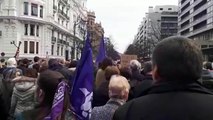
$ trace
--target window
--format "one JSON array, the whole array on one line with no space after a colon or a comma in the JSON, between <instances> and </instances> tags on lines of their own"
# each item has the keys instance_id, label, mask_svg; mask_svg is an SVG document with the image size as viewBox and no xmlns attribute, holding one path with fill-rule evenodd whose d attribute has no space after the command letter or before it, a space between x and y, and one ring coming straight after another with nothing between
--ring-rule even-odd
<instances>
[{"instance_id":1,"label":"window","mask_svg":"<svg viewBox=\"0 0 213 120\"><path fill-rule=\"evenodd\" d=\"M31 15L34 16L38 16L38 5L36 4L31 4Z\"/></svg>"},{"instance_id":2,"label":"window","mask_svg":"<svg viewBox=\"0 0 213 120\"><path fill-rule=\"evenodd\" d=\"M30 34L31 36L35 36L35 25L32 25L31 23L30 28Z\"/></svg>"},{"instance_id":3,"label":"window","mask_svg":"<svg viewBox=\"0 0 213 120\"><path fill-rule=\"evenodd\" d=\"M28 41L24 41L24 53L28 53Z\"/></svg>"},{"instance_id":4,"label":"window","mask_svg":"<svg viewBox=\"0 0 213 120\"><path fill-rule=\"evenodd\" d=\"M172 8L168 8L168 10L172 10Z\"/></svg>"},{"instance_id":5,"label":"window","mask_svg":"<svg viewBox=\"0 0 213 120\"><path fill-rule=\"evenodd\" d=\"M24 2L24 15L28 15L28 2Z\"/></svg>"},{"instance_id":6,"label":"window","mask_svg":"<svg viewBox=\"0 0 213 120\"><path fill-rule=\"evenodd\" d=\"M43 18L43 6L40 6L40 17Z\"/></svg>"},{"instance_id":7,"label":"window","mask_svg":"<svg viewBox=\"0 0 213 120\"><path fill-rule=\"evenodd\" d=\"M32 41L30 41L30 53L34 54L34 48L35 50L34 46L34 42Z\"/></svg>"},{"instance_id":8,"label":"window","mask_svg":"<svg viewBox=\"0 0 213 120\"><path fill-rule=\"evenodd\" d=\"M36 36L39 37L39 26L37 24L36 31Z\"/></svg>"},{"instance_id":9,"label":"window","mask_svg":"<svg viewBox=\"0 0 213 120\"><path fill-rule=\"evenodd\" d=\"M54 55L54 44L52 44L51 49L51 55Z\"/></svg>"},{"instance_id":10,"label":"window","mask_svg":"<svg viewBox=\"0 0 213 120\"><path fill-rule=\"evenodd\" d=\"M38 54L39 48L39 42L36 42L36 54Z\"/></svg>"},{"instance_id":11,"label":"window","mask_svg":"<svg viewBox=\"0 0 213 120\"><path fill-rule=\"evenodd\" d=\"M28 24L25 24L25 31L24 35L28 35Z\"/></svg>"},{"instance_id":12,"label":"window","mask_svg":"<svg viewBox=\"0 0 213 120\"><path fill-rule=\"evenodd\" d=\"M160 8L160 10L163 10L163 8Z\"/></svg>"},{"instance_id":13,"label":"window","mask_svg":"<svg viewBox=\"0 0 213 120\"><path fill-rule=\"evenodd\" d=\"M61 48L61 56L63 56L63 51L64 53L63 49L63 45Z\"/></svg>"},{"instance_id":14,"label":"window","mask_svg":"<svg viewBox=\"0 0 213 120\"><path fill-rule=\"evenodd\" d=\"M57 55L59 55L59 44L57 47Z\"/></svg>"}]
</instances>

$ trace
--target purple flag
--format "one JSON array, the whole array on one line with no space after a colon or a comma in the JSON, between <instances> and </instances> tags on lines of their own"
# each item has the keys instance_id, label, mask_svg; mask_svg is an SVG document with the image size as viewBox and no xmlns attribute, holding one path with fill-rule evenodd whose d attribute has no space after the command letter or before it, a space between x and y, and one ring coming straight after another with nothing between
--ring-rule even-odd
<instances>
[{"instance_id":1,"label":"purple flag","mask_svg":"<svg viewBox=\"0 0 213 120\"><path fill-rule=\"evenodd\" d=\"M99 52L96 59L96 64L98 67L98 64L104 60L105 57L106 59L106 52L105 45L104 38L103 36L100 42L100 46L99 44L100 48L99 46Z\"/></svg>"},{"instance_id":2,"label":"purple flag","mask_svg":"<svg viewBox=\"0 0 213 120\"><path fill-rule=\"evenodd\" d=\"M94 76L93 66L92 51L90 42L89 37L90 39L89 34L87 34L87 38L84 47L81 57L80 61L77 67L74 78L74 83L72 88L70 100L71 100L72 109L78 120L89 120L89 119L91 115L92 108L91 103L92 105L93 89L93 84Z\"/></svg>"},{"instance_id":3,"label":"purple flag","mask_svg":"<svg viewBox=\"0 0 213 120\"><path fill-rule=\"evenodd\" d=\"M46 118L45 116L45 120L53 120L60 119L61 115L63 111L64 101L64 96L66 89L66 83L63 81L61 81L58 85L57 90L54 97L53 104L52 106L50 116L49 114Z\"/></svg>"}]
</instances>

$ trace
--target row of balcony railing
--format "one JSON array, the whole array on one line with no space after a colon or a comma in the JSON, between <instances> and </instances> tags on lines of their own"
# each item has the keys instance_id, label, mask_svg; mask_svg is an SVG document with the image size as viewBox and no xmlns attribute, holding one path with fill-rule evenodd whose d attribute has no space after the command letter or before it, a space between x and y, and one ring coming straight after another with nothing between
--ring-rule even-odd
<instances>
[{"instance_id":1,"label":"row of balcony railing","mask_svg":"<svg viewBox=\"0 0 213 120\"><path fill-rule=\"evenodd\" d=\"M66 14L68 13L66 13L62 10L58 9L58 13L65 17L66 19L70 20L70 17Z\"/></svg>"},{"instance_id":2,"label":"row of balcony railing","mask_svg":"<svg viewBox=\"0 0 213 120\"><path fill-rule=\"evenodd\" d=\"M62 39L58 39L56 37L52 37L52 42L54 42L55 43L57 39L57 44L58 43L66 45L70 45L68 44L70 43Z\"/></svg>"}]
</instances>

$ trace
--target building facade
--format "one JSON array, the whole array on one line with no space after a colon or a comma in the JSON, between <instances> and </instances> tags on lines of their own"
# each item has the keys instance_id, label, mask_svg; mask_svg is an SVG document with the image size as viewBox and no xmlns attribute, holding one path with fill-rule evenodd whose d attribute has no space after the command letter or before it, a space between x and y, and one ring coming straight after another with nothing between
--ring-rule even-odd
<instances>
[{"instance_id":1,"label":"building facade","mask_svg":"<svg viewBox=\"0 0 213 120\"><path fill-rule=\"evenodd\" d=\"M0 52L4 52L6 57L13 57L15 53L17 48L12 43L16 45L21 42L19 53L19 57L33 58L36 55L44 58L49 57L49 58L53 57L69 59L77 59L77 48L74 44L79 40L83 41L84 36L84 32L82 32L82 28L85 32L86 28L86 24L82 22L79 22L79 17L86 20L86 9L84 5L87 2L84 0L18 0L2 0L0 4ZM77 33L74 36L74 31ZM73 25L78 22L79 24Z\"/></svg>"},{"instance_id":2,"label":"building facade","mask_svg":"<svg viewBox=\"0 0 213 120\"><path fill-rule=\"evenodd\" d=\"M185 36L192 39L201 48L204 49L211 47L213 47L213 1L211 0L179 0L179 15L178 20L179 32L178 32L181 36Z\"/></svg>"},{"instance_id":3,"label":"building facade","mask_svg":"<svg viewBox=\"0 0 213 120\"><path fill-rule=\"evenodd\" d=\"M91 39L91 43L93 51L93 57L96 57L98 53L99 47L100 42L102 38L104 35L104 30L101 24L102 23L96 23L95 21L96 15L95 17L95 12L90 12L90 10L87 14L88 16L87 29L90 34Z\"/></svg>"},{"instance_id":4,"label":"building facade","mask_svg":"<svg viewBox=\"0 0 213 120\"><path fill-rule=\"evenodd\" d=\"M158 42L163 39L170 36L177 35L178 29L178 6L170 5L163 5L161 6L156 6L155 8L151 7L150 6L147 14L146 12L146 15L140 25L138 29L138 31L134 39L133 44L140 45L140 51L143 51L140 56L146 57L150 58L153 49Z\"/></svg>"}]
</instances>

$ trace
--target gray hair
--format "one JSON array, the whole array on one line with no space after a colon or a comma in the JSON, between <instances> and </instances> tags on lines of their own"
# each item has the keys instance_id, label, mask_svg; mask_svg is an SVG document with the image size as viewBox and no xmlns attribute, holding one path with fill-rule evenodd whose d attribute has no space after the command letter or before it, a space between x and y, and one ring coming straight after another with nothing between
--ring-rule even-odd
<instances>
[{"instance_id":1,"label":"gray hair","mask_svg":"<svg viewBox=\"0 0 213 120\"><path fill-rule=\"evenodd\" d=\"M137 60L131 60L130 63L130 68L134 70L140 70L141 68L141 63Z\"/></svg>"}]
</instances>

